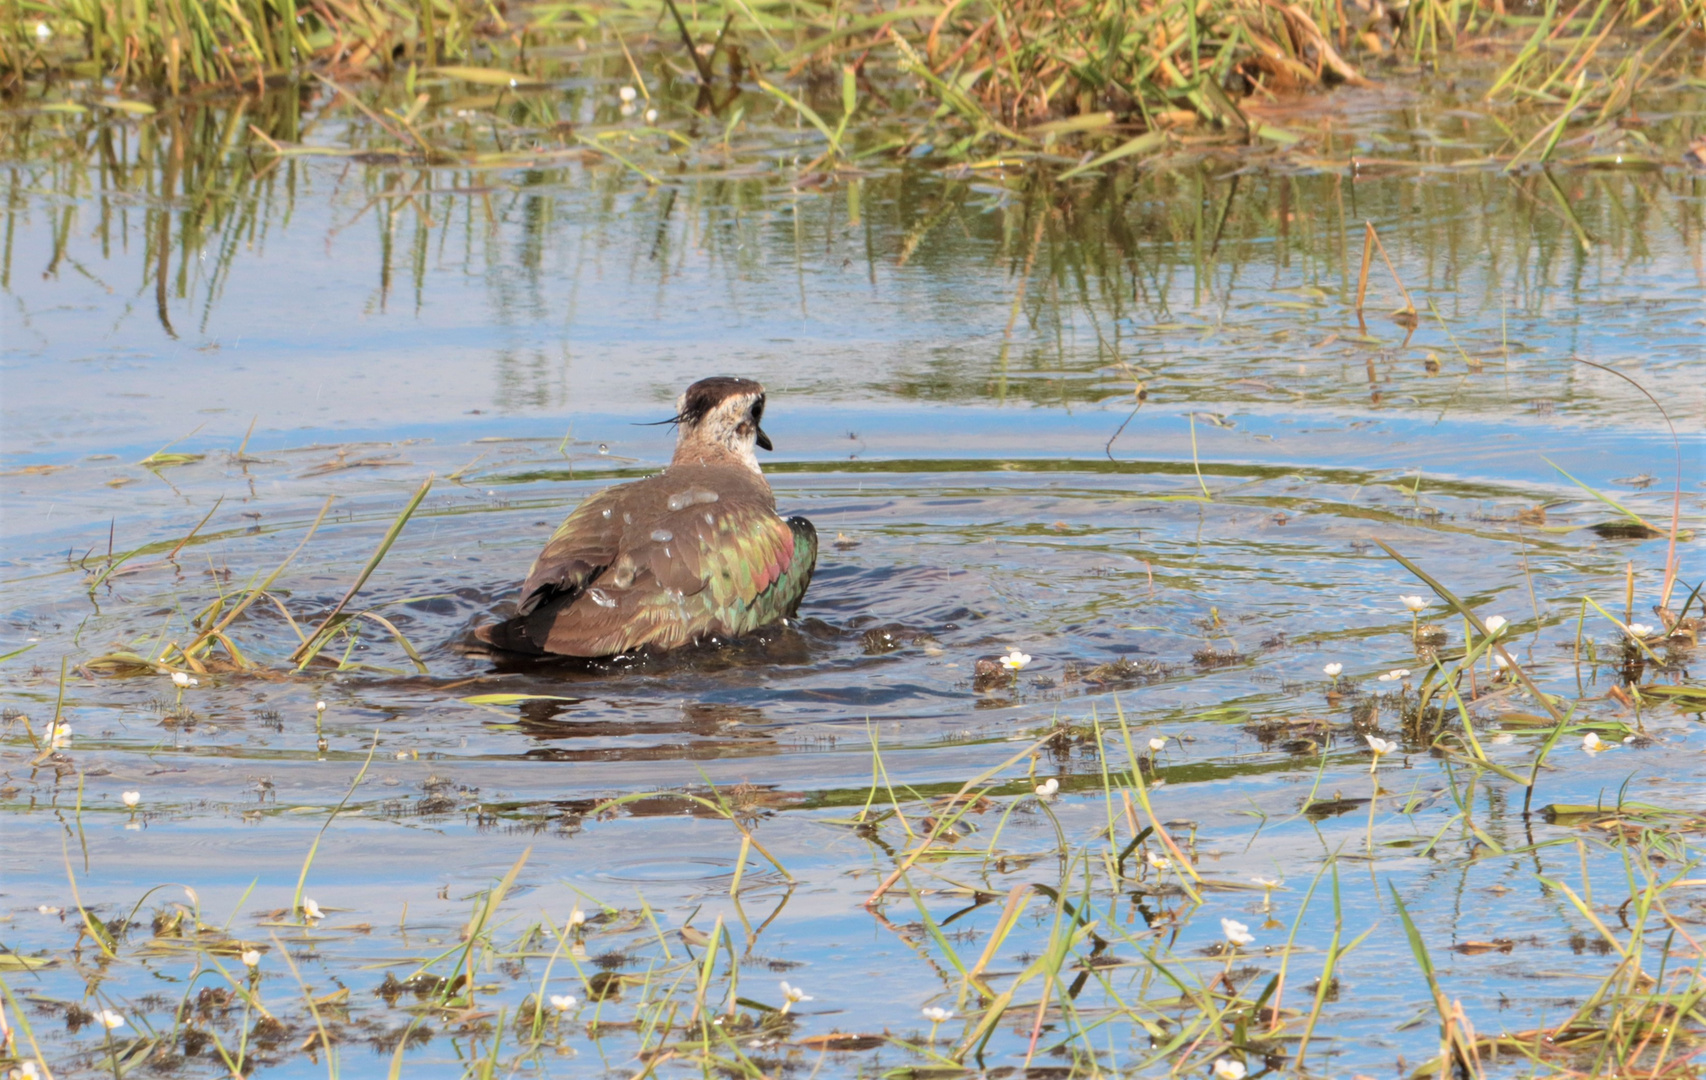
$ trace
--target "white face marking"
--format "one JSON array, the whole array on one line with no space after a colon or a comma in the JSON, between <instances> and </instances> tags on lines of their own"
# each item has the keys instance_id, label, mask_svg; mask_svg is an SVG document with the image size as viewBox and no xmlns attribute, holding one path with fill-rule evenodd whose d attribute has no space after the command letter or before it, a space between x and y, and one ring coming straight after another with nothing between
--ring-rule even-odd
<instances>
[{"instance_id":1,"label":"white face marking","mask_svg":"<svg viewBox=\"0 0 1706 1080\"><path fill-rule=\"evenodd\" d=\"M681 458L683 450L697 454L700 463L704 464L707 451L718 457L731 457L755 472L761 472L756 456L757 425L751 421L751 410L760 395L754 393L735 395L723 400L692 428L683 426L679 432L677 458Z\"/></svg>"}]
</instances>

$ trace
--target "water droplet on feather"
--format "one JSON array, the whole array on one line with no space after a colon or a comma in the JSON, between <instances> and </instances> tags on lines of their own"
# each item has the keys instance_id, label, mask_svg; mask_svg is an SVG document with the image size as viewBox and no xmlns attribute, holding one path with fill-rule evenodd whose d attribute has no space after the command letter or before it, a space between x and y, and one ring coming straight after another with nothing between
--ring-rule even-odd
<instances>
[{"instance_id":1,"label":"water droplet on feather","mask_svg":"<svg viewBox=\"0 0 1706 1080\"><path fill-rule=\"evenodd\" d=\"M606 608L611 608L615 607L617 602L600 589L594 588L588 591L586 595L598 606Z\"/></svg>"},{"instance_id":2,"label":"water droplet on feather","mask_svg":"<svg viewBox=\"0 0 1706 1080\"><path fill-rule=\"evenodd\" d=\"M654 530L651 534L651 540L661 543L667 543L673 539L673 532L662 528Z\"/></svg>"},{"instance_id":3,"label":"water droplet on feather","mask_svg":"<svg viewBox=\"0 0 1706 1080\"><path fill-rule=\"evenodd\" d=\"M667 501L667 506L670 511L678 511L697 504L708 504L718 502L720 497L716 492L703 489L691 489L687 491L671 495Z\"/></svg>"}]
</instances>

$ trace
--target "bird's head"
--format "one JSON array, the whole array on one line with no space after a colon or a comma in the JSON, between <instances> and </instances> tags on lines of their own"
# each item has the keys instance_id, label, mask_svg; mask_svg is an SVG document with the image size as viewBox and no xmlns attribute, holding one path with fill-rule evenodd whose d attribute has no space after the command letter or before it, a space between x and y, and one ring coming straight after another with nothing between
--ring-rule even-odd
<instances>
[{"instance_id":1,"label":"bird's head","mask_svg":"<svg viewBox=\"0 0 1706 1080\"><path fill-rule=\"evenodd\" d=\"M671 421L679 426L675 460L703 460L709 457L731 456L758 471L755 448L773 449L772 443L760 426L765 405L765 389L758 381L736 377L711 377L694 382L677 400L677 412Z\"/></svg>"}]
</instances>

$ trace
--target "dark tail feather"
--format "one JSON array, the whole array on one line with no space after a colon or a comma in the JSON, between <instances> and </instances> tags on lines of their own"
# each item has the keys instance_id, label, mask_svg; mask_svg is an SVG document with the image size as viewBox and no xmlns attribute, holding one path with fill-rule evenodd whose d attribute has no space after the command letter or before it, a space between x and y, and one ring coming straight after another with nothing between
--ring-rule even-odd
<instances>
[{"instance_id":1,"label":"dark tail feather","mask_svg":"<svg viewBox=\"0 0 1706 1080\"><path fill-rule=\"evenodd\" d=\"M545 651L527 635L527 618L513 618L502 622L484 625L475 628L474 635L476 639L500 651L538 655Z\"/></svg>"}]
</instances>

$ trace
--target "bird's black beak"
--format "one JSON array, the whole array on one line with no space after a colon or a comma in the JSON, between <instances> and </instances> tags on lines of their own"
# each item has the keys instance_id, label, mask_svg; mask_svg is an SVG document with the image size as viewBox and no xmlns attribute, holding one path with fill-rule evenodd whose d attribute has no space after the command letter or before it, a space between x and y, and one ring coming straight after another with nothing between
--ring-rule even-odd
<instances>
[{"instance_id":1,"label":"bird's black beak","mask_svg":"<svg viewBox=\"0 0 1706 1080\"><path fill-rule=\"evenodd\" d=\"M767 451L773 451L774 448L770 439L766 433L759 427L756 436L756 445Z\"/></svg>"}]
</instances>

